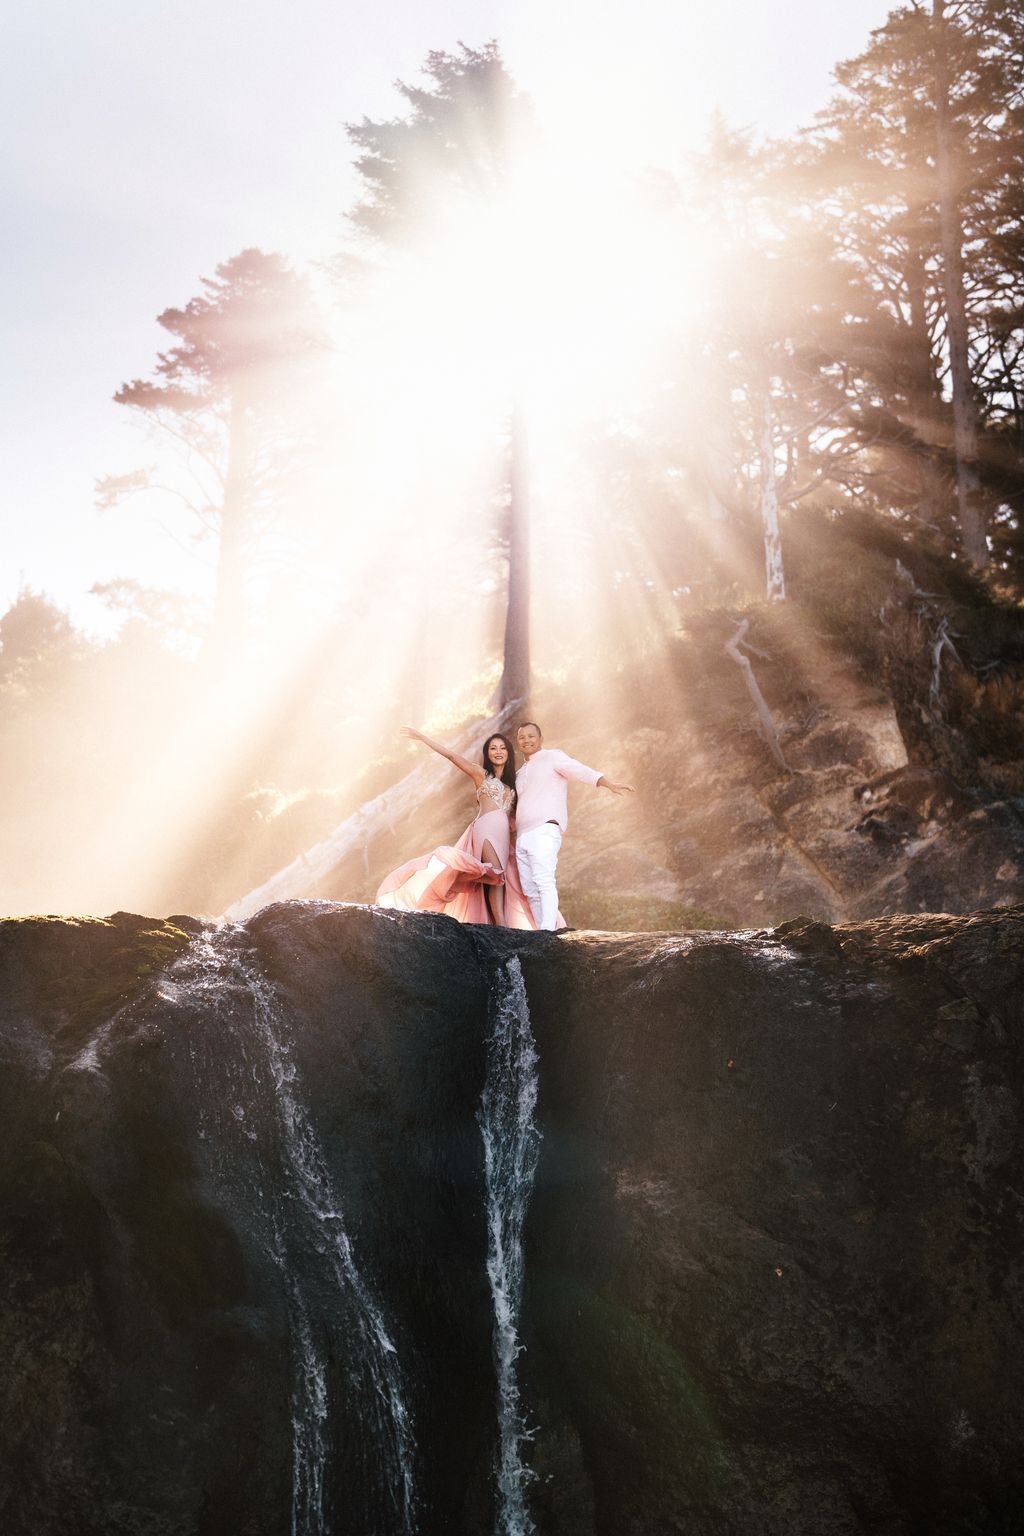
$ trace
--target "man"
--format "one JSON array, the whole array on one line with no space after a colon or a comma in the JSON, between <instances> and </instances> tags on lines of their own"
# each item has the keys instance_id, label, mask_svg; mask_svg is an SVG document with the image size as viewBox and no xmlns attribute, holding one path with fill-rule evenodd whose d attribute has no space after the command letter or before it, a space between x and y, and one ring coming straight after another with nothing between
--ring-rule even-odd
<instances>
[{"instance_id":1,"label":"man","mask_svg":"<svg viewBox=\"0 0 1024 1536\"><path fill-rule=\"evenodd\" d=\"M614 783L602 774L573 759L559 749L544 748L540 728L535 722L523 722L517 732L517 745L525 760L516 777L516 856L521 882L539 929L555 930L558 917L556 870L561 841L567 825L568 780L572 779L607 789L617 795L634 793L634 786Z\"/></svg>"}]
</instances>

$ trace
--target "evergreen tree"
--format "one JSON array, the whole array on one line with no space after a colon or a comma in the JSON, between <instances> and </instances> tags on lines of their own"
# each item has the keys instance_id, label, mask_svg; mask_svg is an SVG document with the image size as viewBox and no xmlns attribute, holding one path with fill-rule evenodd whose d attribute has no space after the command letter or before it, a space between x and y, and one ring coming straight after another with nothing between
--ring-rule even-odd
<instances>
[{"instance_id":1,"label":"evergreen tree","mask_svg":"<svg viewBox=\"0 0 1024 1536\"><path fill-rule=\"evenodd\" d=\"M837 67L838 93L796 155L808 207L831 236L835 256L851 274L851 307L845 361L863 384L865 442L879 463L891 508L942 531L978 567L988 559L988 534L1014 523L1019 457L1009 446L1019 426L1022 256L1019 239L1020 187L1012 168L1023 148L1020 91L1020 16L1006 0L931 0L897 8L859 56Z\"/></svg>"},{"instance_id":2,"label":"evergreen tree","mask_svg":"<svg viewBox=\"0 0 1024 1536\"><path fill-rule=\"evenodd\" d=\"M422 71L432 84L426 88L395 82L409 109L405 116L385 121L365 119L346 130L359 152L355 163L366 192L349 216L356 228L383 247L414 249L446 224L452 214L503 195L516 139L528 114L528 105L505 68L495 41L477 50L460 44L456 55L436 50L428 54Z\"/></svg>"},{"instance_id":3,"label":"evergreen tree","mask_svg":"<svg viewBox=\"0 0 1024 1536\"><path fill-rule=\"evenodd\" d=\"M187 477L171 487L196 516L202 529L217 537L216 589L210 648L221 656L238 643L244 620L244 584L257 537L286 498L288 481L304 430L301 415L295 412L298 378L320 348L317 323L308 286L279 255L248 249L217 266L213 279L203 279L203 291L181 308L166 309L157 320L176 342L158 356L154 378L123 384L113 398L139 413L162 441L182 451ZM101 503L155 485L150 472L102 480L99 487Z\"/></svg>"},{"instance_id":4,"label":"evergreen tree","mask_svg":"<svg viewBox=\"0 0 1024 1536\"><path fill-rule=\"evenodd\" d=\"M29 670L40 665L61 668L79 652L80 640L66 612L41 593L23 585L10 607L0 618L0 684L8 684Z\"/></svg>"},{"instance_id":5,"label":"evergreen tree","mask_svg":"<svg viewBox=\"0 0 1024 1536\"><path fill-rule=\"evenodd\" d=\"M713 518L756 502L769 600L785 596L780 515L792 503L827 488L845 487L854 471L858 442L851 414L855 390L841 360L847 281L816 233L794 210L789 161L783 146L753 147L749 137L715 122L705 154L698 159L691 195L703 210L706 238L718 254L699 345L699 361L689 360L686 373L708 382L698 393L708 404L693 424L700 472L710 492L708 507Z\"/></svg>"},{"instance_id":6,"label":"evergreen tree","mask_svg":"<svg viewBox=\"0 0 1024 1536\"><path fill-rule=\"evenodd\" d=\"M359 151L356 163L366 192L349 217L378 254L407 259L468 217L485 217L506 195L515 156L532 127L531 107L505 68L497 44L492 41L479 50L460 45L456 54L432 50L423 67L429 86L397 85L410 110L400 118L349 125L348 133ZM510 403L510 445L506 505L500 537L507 556L507 598L502 671L496 701L499 708L528 695L530 684L528 478L525 428L514 399Z\"/></svg>"}]
</instances>

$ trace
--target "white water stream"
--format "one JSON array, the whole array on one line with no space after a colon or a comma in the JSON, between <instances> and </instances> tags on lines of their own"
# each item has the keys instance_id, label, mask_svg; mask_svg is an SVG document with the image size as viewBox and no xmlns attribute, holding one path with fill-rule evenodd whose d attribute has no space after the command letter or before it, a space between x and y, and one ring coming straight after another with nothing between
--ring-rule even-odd
<instances>
[{"instance_id":1,"label":"white water stream","mask_svg":"<svg viewBox=\"0 0 1024 1536\"><path fill-rule=\"evenodd\" d=\"M351 1528L331 1507L331 1396L339 1388L328 1372L328 1340L344 1325L348 1384L357 1395L358 1412L368 1430L376 1465L367 1469L367 1480L378 1489L379 1524L358 1536L415 1536L414 1437L396 1352L383 1310L357 1265L338 1194L317 1131L305 1106L282 1005L259 967L244 931L225 927L204 933L170 970L161 990L165 1001L201 1014L188 1033L197 1091L204 1108L203 1136L222 1145L208 1151L283 1277L289 1317L292 1358L292 1536L330 1536ZM240 1135L251 1145L250 1157L230 1148ZM324 1293L332 1316L322 1317Z\"/></svg>"},{"instance_id":2,"label":"white water stream","mask_svg":"<svg viewBox=\"0 0 1024 1536\"><path fill-rule=\"evenodd\" d=\"M517 1368L521 1348L518 1331L523 1287L523 1230L542 1140L533 1118L538 1089L538 1061L523 977L517 956L502 966L491 994L486 1081L478 1116L484 1147L488 1244L487 1271L493 1303L493 1348L497 1378L498 1452L495 1536L532 1536L535 1530L526 1497L531 1474L523 1458L523 1448L531 1437L522 1409Z\"/></svg>"}]
</instances>

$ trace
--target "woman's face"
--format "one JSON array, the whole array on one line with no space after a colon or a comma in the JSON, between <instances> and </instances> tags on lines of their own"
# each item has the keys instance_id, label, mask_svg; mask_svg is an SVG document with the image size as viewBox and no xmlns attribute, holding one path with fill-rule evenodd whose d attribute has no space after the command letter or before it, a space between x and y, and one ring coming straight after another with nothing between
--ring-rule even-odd
<instances>
[{"instance_id":1,"label":"woman's face","mask_svg":"<svg viewBox=\"0 0 1024 1536\"><path fill-rule=\"evenodd\" d=\"M508 760L508 752L504 743L498 736L489 741L487 751L488 761L499 773Z\"/></svg>"}]
</instances>

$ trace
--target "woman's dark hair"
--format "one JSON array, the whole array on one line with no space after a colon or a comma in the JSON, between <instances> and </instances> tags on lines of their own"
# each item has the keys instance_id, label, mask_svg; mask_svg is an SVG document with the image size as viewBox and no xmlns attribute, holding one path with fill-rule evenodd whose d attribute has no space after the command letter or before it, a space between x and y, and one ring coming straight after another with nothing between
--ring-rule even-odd
<instances>
[{"instance_id":1,"label":"woman's dark hair","mask_svg":"<svg viewBox=\"0 0 1024 1536\"><path fill-rule=\"evenodd\" d=\"M497 739L504 744L507 754L507 758L500 775L501 782L512 789L514 798L513 803L514 809L516 791L515 768L515 755L513 747L508 738L501 733L492 733L483 744L482 755L482 764L486 774L495 777L494 768L489 759L489 749L492 742Z\"/></svg>"}]
</instances>

